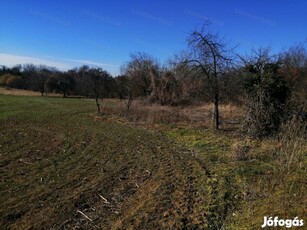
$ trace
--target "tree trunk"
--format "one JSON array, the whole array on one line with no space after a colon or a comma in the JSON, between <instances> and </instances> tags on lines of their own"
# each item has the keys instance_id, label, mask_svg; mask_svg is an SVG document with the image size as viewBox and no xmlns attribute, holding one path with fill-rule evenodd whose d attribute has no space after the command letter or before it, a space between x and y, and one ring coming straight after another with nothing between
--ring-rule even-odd
<instances>
[{"instance_id":1,"label":"tree trunk","mask_svg":"<svg viewBox=\"0 0 307 230\"><path fill-rule=\"evenodd\" d=\"M98 97L95 98L98 114L99 112L100 114L100 105L98 99Z\"/></svg>"},{"instance_id":2,"label":"tree trunk","mask_svg":"<svg viewBox=\"0 0 307 230\"><path fill-rule=\"evenodd\" d=\"M213 117L213 126L215 129L219 129L219 99L217 94L214 99Z\"/></svg>"},{"instance_id":3,"label":"tree trunk","mask_svg":"<svg viewBox=\"0 0 307 230\"><path fill-rule=\"evenodd\" d=\"M44 83L42 83L41 86L41 91L40 89L41 95L43 97L45 89L44 87Z\"/></svg>"}]
</instances>

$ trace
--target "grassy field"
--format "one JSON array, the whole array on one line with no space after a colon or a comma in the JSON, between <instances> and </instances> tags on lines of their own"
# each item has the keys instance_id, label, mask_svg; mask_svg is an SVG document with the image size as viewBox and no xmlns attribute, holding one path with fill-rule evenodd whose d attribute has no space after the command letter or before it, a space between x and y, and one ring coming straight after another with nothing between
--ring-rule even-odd
<instances>
[{"instance_id":1,"label":"grassy field","mask_svg":"<svg viewBox=\"0 0 307 230\"><path fill-rule=\"evenodd\" d=\"M306 151L303 155L302 167L281 178L278 163L278 150L281 144L275 140L249 140L225 131L215 132L204 127L197 127L186 124L177 124L153 126L137 126L125 119L105 113L101 116L96 114L94 101L87 99L65 99L52 97L0 95L0 229L222 229L259 229L264 216L277 215L284 218L305 217L307 211L306 186ZM113 107L113 103L107 100L103 106ZM246 154L239 156L240 150Z\"/></svg>"}]
</instances>

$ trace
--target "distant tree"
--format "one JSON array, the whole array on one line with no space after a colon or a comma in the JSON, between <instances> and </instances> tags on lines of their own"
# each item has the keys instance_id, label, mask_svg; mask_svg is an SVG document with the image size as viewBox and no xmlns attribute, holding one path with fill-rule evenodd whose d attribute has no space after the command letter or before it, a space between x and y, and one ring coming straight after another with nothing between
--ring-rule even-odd
<instances>
[{"instance_id":1,"label":"distant tree","mask_svg":"<svg viewBox=\"0 0 307 230\"><path fill-rule=\"evenodd\" d=\"M231 63L228 52L230 52L226 50L226 45L221 42L218 35L211 33L206 30L207 24L206 24L199 30L195 30L188 36L187 41L189 46L191 50L191 57L183 63L188 65L192 68L197 69L201 71L202 75L206 81L207 88L202 91L203 95L213 102L214 107L213 112L213 126L217 129L219 128L220 120L219 110L220 96L221 81L220 80L223 76Z\"/></svg>"},{"instance_id":2,"label":"distant tree","mask_svg":"<svg viewBox=\"0 0 307 230\"><path fill-rule=\"evenodd\" d=\"M39 91L41 94L43 97L46 90L47 79L48 80L55 73L60 71L55 70L57 69L56 68L43 65L39 65L39 66L32 64L27 64L23 65L22 77L23 77L26 83L24 88L36 91Z\"/></svg>"},{"instance_id":3,"label":"distant tree","mask_svg":"<svg viewBox=\"0 0 307 230\"><path fill-rule=\"evenodd\" d=\"M22 74L21 75L22 69L22 65L19 64L14 66L10 69L10 73L13 75L17 76L21 76Z\"/></svg>"},{"instance_id":4,"label":"distant tree","mask_svg":"<svg viewBox=\"0 0 307 230\"><path fill-rule=\"evenodd\" d=\"M280 53L278 58L281 65L281 71L286 78L293 90L293 101L299 106L305 107L307 110L307 89L306 91L307 85L307 51L303 45L299 44L289 48L289 49Z\"/></svg>"},{"instance_id":5,"label":"distant tree","mask_svg":"<svg viewBox=\"0 0 307 230\"><path fill-rule=\"evenodd\" d=\"M9 73L7 73L0 76L0 86L4 86L12 88L16 88L20 89L23 88L24 82L23 78L20 76L16 76Z\"/></svg>"},{"instance_id":6,"label":"distant tree","mask_svg":"<svg viewBox=\"0 0 307 230\"><path fill-rule=\"evenodd\" d=\"M39 87L37 87L37 81L38 69L34 64L24 64L22 70L23 68L22 75L26 82L25 89L30 90L39 90Z\"/></svg>"},{"instance_id":7,"label":"distant tree","mask_svg":"<svg viewBox=\"0 0 307 230\"><path fill-rule=\"evenodd\" d=\"M157 101L158 102L162 105L168 104L171 105L178 104L180 100L181 94L181 84L176 78L173 72L169 70L165 70L160 73L153 69L151 72L151 93L150 100L153 102Z\"/></svg>"},{"instance_id":8,"label":"distant tree","mask_svg":"<svg viewBox=\"0 0 307 230\"><path fill-rule=\"evenodd\" d=\"M88 70L89 78L90 82L91 80L92 89L94 96L97 108L98 113L100 113L100 110L99 97L102 97L103 99L103 92L107 90L108 88L108 83L112 77L111 76L108 72L100 68L92 68Z\"/></svg>"},{"instance_id":9,"label":"distant tree","mask_svg":"<svg viewBox=\"0 0 307 230\"><path fill-rule=\"evenodd\" d=\"M57 69L41 65L37 69L37 71L34 76L35 78L33 82L33 86L38 89L41 94L41 96L44 96L46 84L47 81L56 70Z\"/></svg>"},{"instance_id":10,"label":"distant tree","mask_svg":"<svg viewBox=\"0 0 307 230\"><path fill-rule=\"evenodd\" d=\"M135 86L131 80L132 79L124 75L120 75L115 78L115 83L116 81L118 95L121 100L123 100L126 106L127 110L128 113L129 111L133 101L135 98L136 94L134 94Z\"/></svg>"},{"instance_id":11,"label":"distant tree","mask_svg":"<svg viewBox=\"0 0 307 230\"><path fill-rule=\"evenodd\" d=\"M0 76L6 74L6 73L10 73L10 69L7 67L3 65L0 65Z\"/></svg>"},{"instance_id":12,"label":"distant tree","mask_svg":"<svg viewBox=\"0 0 307 230\"><path fill-rule=\"evenodd\" d=\"M47 80L46 84L49 91L53 91L64 94L63 95L63 98L67 98L66 97L70 90L73 90L75 86L75 81L74 77L70 74L66 72L54 72L51 77Z\"/></svg>"},{"instance_id":13,"label":"distant tree","mask_svg":"<svg viewBox=\"0 0 307 230\"><path fill-rule=\"evenodd\" d=\"M189 103L205 101L209 99L203 95L205 91L205 78L200 68L195 68L191 66L190 67L191 63L186 63L190 59L190 55L185 51L183 51L178 54L176 54L171 58L167 61L166 65L167 71L171 72L176 80L176 87L179 93L177 96L177 100L181 103Z\"/></svg>"},{"instance_id":14,"label":"distant tree","mask_svg":"<svg viewBox=\"0 0 307 230\"><path fill-rule=\"evenodd\" d=\"M92 91L92 86L91 81L89 77L89 73L90 67L86 65L84 65L80 67L70 71L75 71L76 73L75 78L76 82L76 86L74 92L76 93L74 94L80 95L84 97L89 97L93 96Z\"/></svg>"},{"instance_id":15,"label":"distant tree","mask_svg":"<svg viewBox=\"0 0 307 230\"><path fill-rule=\"evenodd\" d=\"M158 71L159 69L159 65L157 60L148 54L147 53L137 52L138 53L134 53L130 54L130 58L131 60L121 67L122 76L123 75L127 76L129 79L129 84L133 84L133 93L132 91L134 97L145 96L147 96L151 94L151 76L150 74L152 70Z\"/></svg>"}]
</instances>

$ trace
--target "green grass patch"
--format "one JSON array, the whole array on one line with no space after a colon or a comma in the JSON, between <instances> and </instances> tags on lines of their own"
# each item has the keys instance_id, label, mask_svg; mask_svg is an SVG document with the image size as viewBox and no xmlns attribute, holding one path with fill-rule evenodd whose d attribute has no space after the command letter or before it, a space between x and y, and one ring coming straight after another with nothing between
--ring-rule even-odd
<instances>
[{"instance_id":1,"label":"green grass patch","mask_svg":"<svg viewBox=\"0 0 307 230\"><path fill-rule=\"evenodd\" d=\"M217 207L225 207L227 202L222 198L227 194L230 196L228 201L233 205L233 209L229 210L228 215L222 220L227 229L259 229L263 220L263 216L273 215L285 218L293 218L296 216L303 218L306 212L307 202L306 192L307 190L306 182L307 176L306 166L298 170L294 169L286 175L281 174L280 171L284 166L280 165L280 154L281 148L279 143L276 139L258 140L254 140L246 138L236 138L223 132L219 132L204 128L175 127L174 125L164 132L170 138L195 150L199 158L205 162L211 172L217 180L216 185L218 191L217 196L211 199L216 202ZM221 217L216 215L222 211L218 211L212 216L213 220L218 222ZM241 159L237 155L239 151L244 151L245 156ZM305 160L300 164L305 165L307 157L305 153Z\"/></svg>"}]
</instances>

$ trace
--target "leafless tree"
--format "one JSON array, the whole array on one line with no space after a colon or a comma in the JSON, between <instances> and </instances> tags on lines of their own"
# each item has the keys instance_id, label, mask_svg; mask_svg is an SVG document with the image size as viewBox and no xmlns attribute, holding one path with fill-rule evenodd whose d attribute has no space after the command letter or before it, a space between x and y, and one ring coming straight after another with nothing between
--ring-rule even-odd
<instances>
[{"instance_id":1,"label":"leafless tree","mask_svg":"<svg viewBox=\"0 0 307 230\"><path fill-rule=\"evenodd\" d=\"M170 104L176 104L180 99L182 93L181 90L181 86L180 82L176 79L174 74L172 71L166 70L165 70L160 74L154 70L152 70L151 73L151 93L150 100L153 101L158 101L161 105Z\"/></svg>"},{"instance_id":2,"label":"leafless tree","mask_svg":"<svg viewBox=\"0 0 307 230\"><path fill-rule=\"evenodd\" d=\"M51 75L46 82L46 86L50 92L54 92L61 93L63 94L63 98L66 98L69 93L69 92L73 90L75 86L75 80L74 76L70 71L66 72L62 72L59 71L55 72Z\"/></svg>"},{"instance_id":3,"label":"leafless tree","mask_svg":"<svg viewBox=\"0 0 307 230\"><path fill-rule=\"evenodd\" d=\"M299 44L289 48L285 51L279 54L279 62L282 63L281 70L286 77L290 84L293 89L293 99L298 106L303 106L306 111L307 107L307 93L306 89L307 85L307 51L303 45Z\"/></svg>"},{"instance_id":4,"label":"leafless tree","mask_svg":"<svg viewBox=\"0 0 307 230\"><path fill-rule=\"evenodd\" d=\"M36 75L35 73L36 82L39 92L40 90L41 96L44 96L45 91L46 83L48 79L52 74L52 73L56 71L55 68L53 68L41 65L37 70Z\"/></svg>"},{"instance_id":5,"label":"leafless tree","mask_svg":"<svg viewBox=\"0 0 307 230\"><path fill-rule=\"evenodd\" d=\"M92 68L88 71L92 86L92 88L96 104L98 113L100 113L100 108L99 99L100 95L102 98L103 94L103 90L105 90L107 86L108 79L111 78L111 75L106 71L100 68Z\"/></svg>"},{"instance_id":6,"label":"leafless tree","mask_svg":"<svg viewBox=\"0 0 307 230\"><path fill-rule=\"evenodd\" d=\"M118 95L121 100L124 101L124 102L126 106L128 114L136 94L134 93L135 87L135 86L131 80L132 79L124 75L120 75L115 78L116 83L117 87Z\"/></svg>"},{"instance_id":7,"label":"leafless tree","mask_svg":"<svg viewBox=\"0 0 307 230\"><path fill-rule=\"evenodd\" d=\"M43 65L38 66L31 64L25 64L23 67L23 76L26 80L28 84L27 87L35 91L39 91L41 94L43 97L46 90L46 85L47 81L53 74L53 73L57 72L56 68Z\"/></svg>"},{"instance_id":8,"label":"leafless tree","mask_svg":"<svg viewBox=\"0 0 307 230\"><path fill-rule=\"evenodd\" d=\"M140 52L136 52L138 53L134 53L130 54L130 60L126 64L122 66L121 70L122 74L123 75L127 76L129 79L129 83L134 85L133 86L133 93L132 91L130 92L134 94L133 97L146 96L150 95L151 93L151 76L150 74L152 70L158 71L159 69L159 65L157 60L153 57L146 53Z\"/></svg>"},{"instance_id":9,"label":"leafless tree","mask_svg":"<svg viewBox=\"0 0 307 230\"><path fill-rule=\"evenodd\" d=\"M213 115L213 126L218 130L220 122L219 120L220 116L219 114L220 92L220 84L219 80L224 74L231 63L231 59L229 57L229 50L226 50L226 45L222 42L217 34L211 33L206 30L208 25L209 24L205 24L200 30L195 30L191 32L187 39L188 44L191 51L191 57L183 63L188 65L192 68L199 69L206 80L207 86L208 84L208 89L203 91L202 93L213 102L214 108L212 113Z\"/></svg>"}]
</instances>

